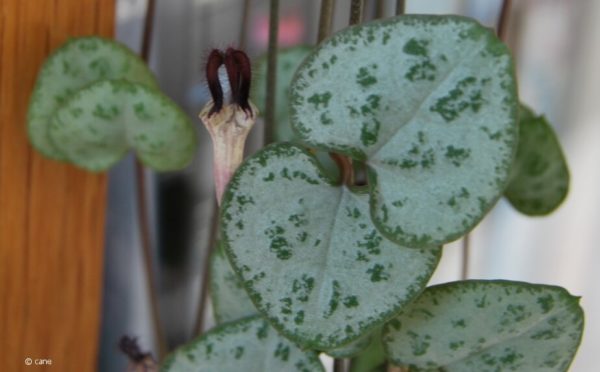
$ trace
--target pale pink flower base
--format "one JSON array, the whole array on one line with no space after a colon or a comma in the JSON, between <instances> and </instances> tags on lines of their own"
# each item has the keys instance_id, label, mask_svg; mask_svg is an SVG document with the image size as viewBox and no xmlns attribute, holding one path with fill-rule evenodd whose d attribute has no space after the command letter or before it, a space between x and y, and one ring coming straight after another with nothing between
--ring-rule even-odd
<instances>
[{"instance_id":1,"label":"pale pink flower base","mask_svg":"<svg viewBox=\"0 0 600 372\"><path fill-rule=\"evenodd\" d=\"M226 186L237 168L243 160L245 142L249 132L255 123L258 112L256 106L249 102L252 111L252 115L247 114L236 104L224 105L220 111L209 116L209 113L213 105L212 99L205 106L199 115L200 118L210 134L213 142L213 171L217 201L220 206L222 196Z\"/></svg>"}]
</instances>

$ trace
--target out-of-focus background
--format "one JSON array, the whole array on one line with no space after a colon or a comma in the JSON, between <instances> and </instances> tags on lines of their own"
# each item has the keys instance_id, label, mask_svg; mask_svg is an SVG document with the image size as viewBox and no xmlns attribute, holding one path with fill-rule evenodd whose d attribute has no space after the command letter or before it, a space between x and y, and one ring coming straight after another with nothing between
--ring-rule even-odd
<instances>
[{"instance_id":1,"label":"out-of-focus background","mask_svg":"<svg viewBox=\"0 0 600 372\"><path fill-rule=\"evenodd\" d=\"M596 269L600 257L600 114L600 1L529 0L513 2L510 18L508 40L517 64L521 100L550 119L561 141L571 169L571 185L568 198L560 209L550 216L541 218L523 217L502 199L471 236L470 278L498 278L561 285L580 297L586 316L586 326L582 343L571 369L576 372L597 371L600 345L600 270ZM207 257L211 217L214 212L210 137L196 118L200 143L196 161L181 173L147 174L158 287L160 316L170 349L193 338L202 277L201 270ZM156 340L152 330L136 222L133 160L130 156L110 171L106 225L101 344L97 368L101 371L123 371L127 362L115 345L123 334L137 337L143 349L156 351ZM239 45L243 5L241 0L158 0L156 10L155 27L150 64L165 92L195 118L208 97L203 81L203 65L210 49ZM282 1L280 11L279 45L315 44L320 0ZM460 14L478 19L483 24L494 27L500 8L500 0L406 0L406 13ZM116 0L116 38L136 50L140 49L146 0ZM246 37L247 54L256 58L267 50L269 4L267 0L251 0ZM445 247L442 261L432 281L436 283L459 279L461 265L461 245L458 241ZM365 21L382 12L388 17L393 14L396 1L365 0ZM348 23L349 1L337 0L333 30L344 28ZM255 151L261 144L260 122L250 137L249 153ZM211 327L211 313L206 316L206 327Z\"/></svg>"}]
</instances>

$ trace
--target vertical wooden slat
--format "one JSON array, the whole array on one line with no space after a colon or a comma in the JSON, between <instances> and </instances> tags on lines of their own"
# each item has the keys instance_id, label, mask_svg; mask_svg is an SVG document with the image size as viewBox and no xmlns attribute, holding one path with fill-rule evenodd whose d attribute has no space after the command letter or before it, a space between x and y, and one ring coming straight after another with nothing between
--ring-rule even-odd
<instances>
[{"instance_id":1,"label":"vertical wooden slat","mask_svg":"<svg viewBox=\"0 0 600 372\"><path fill-rule=\"evenodd\" d=\"M47 54L71 36L94 34L112 36L114 25L114 0L0 0L0 371L54 370L59 371L92 371L96 369L101 302L101 296L106 177L80 171L70 166L47 160L38 155L27 142L25 120L28 101L39 68ZM25 358L52 360L51 368L25 366Z\"/></svg>"}]
</instances>

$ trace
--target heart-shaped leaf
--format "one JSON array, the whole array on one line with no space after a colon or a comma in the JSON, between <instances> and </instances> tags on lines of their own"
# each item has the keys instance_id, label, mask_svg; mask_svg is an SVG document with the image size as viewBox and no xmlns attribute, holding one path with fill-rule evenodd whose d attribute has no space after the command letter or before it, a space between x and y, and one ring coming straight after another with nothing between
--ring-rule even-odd
<instances>
[{"instance_id":1,"label":"heart-shaped leaf","mask_svg":"<svg viewBox=\"0 0 600 372\"><path fill-rule=\"evenodd\" d=\"M69 98L52 117L49 130L50 139L65 158L74 164L91 171L105 170L122 158L129 148L133 147L144 164L158 171L179 169L188 164L192 159L196 146L196 136L192 123L176 104L157 91L142 85L120 80L102 80L79 91Z\"/></svg>"},{"instance_id":2,"label":"heart-shaped leaf","mask_svg":"<svg viewBox=\"0 0 600 372\"><path fill-rule=\"evenodd\" d=\"M318 46L299 68L290 91L292 124L305 142L318 148L339 152L365 162L368 167L371 213L376 225L385 236L401 244L419 247L437 245L456 239L476 225L503 193L516 146L518 101L511 57L506 46L488 29L470 19L454 16L409 15L364 24L345 29Z\"/></svg>"},{"instance_id":3,"label":"heart-shaped leaf","mask_svg":"<svg viewBox=\"0 0 600 372\"><path fill-rule=\"evenodd\" d=\"M355 340L392 316L422 290L438 262L440 251L439 247L419 249L401 247L381 237L369 218L367 195L334 184L317 165L315 158L298 146L287 144L275 144L264 149L244 162L231 180L223 198L221 210L221 230L223 243L233 268L241 276L253 302L259 310L280 331L303 346L319 350L333 349Z\"/></svg>"},{"instance_id":4,"label":"heart-shaped leaf","mask_svg":"<svg viewBox=\"0 0 600 372\"><path fill-rule=\"evenodd\" d=\"M451 371L566 371L579 345L583 327L583 313L578 303L578 298L569 295L567 291L558 287L506 281L466 281L445 284L429 288L384 328L383 340L386 352L395 363L410 366L411 371L438 369Z\"/></svg>"},{"instance_id":5,"label":"heart-shaped leaf","mask_svg":"<svg viewBox=\"0 0 600 372\"><path fill-rule=\"evenodd\" d=\"M522 106L520 111L519 142L517 153L511 172L511 180L504 194L513 206L519 211L528 215L542 215L549 214L559 206L567 195L569 184L569 170L559 142L551 126L544 116L536 116L529 108Z\"/></svg>"},{"instance_id":6,"label":"heart-shaped leaf","mask_svg":"<svg viewBox=\"0 0 600 372\"><path fill-rule=\"evenodd\" d=\"M304 351L278 334L266 321L256 316L229 323L224 324L206 333L198 339L176 350L165 360L161 368L161 372L234 372L245 371L252 372L275 371L291 371L308 372L325 371L317 355L311 351Z\"/></svg>"},{"instance_id":7,"label":"heart-shaped leaf","mask_svg":"<svg viewBox=\"0 0 600 372\"><path fill-rule=\"evenodd\" d=\"M233 270L222 248L220 243L211 258L210 277L210 289L214 315L218 323L224 323L240 319L258 313L251 301L241 282Z\"/></svg>"},{"instance_id":8,"label":"heart-shaped leaf","mask_svg":"<svg viewBox=\"0 0 600 372\"><path fill-rule=\"evenodd\" d=\"M30 141L35 148L47 157L64 160L63 154L55 148L48 138L48 127L50 119L55 110L64 104L68 98L80 89L95 81L103 79L124 79L153 87L157 86L154 76L142 60L123 45L111 40L94 36L70 39L53 53L44 63L38 75L35 87L31 97L28 113L28 129Z\"/></svg>"},{"instance_id":9,"label":"heart-shaped leaf","mask_svg":"<svg viewBox=\"0 0 600 372\"><path fill-rule=\"evenodd\" d=\"M289 119L289 102L288 98L290 85L297 68L312 49L312 47L304 45L282 49L277 52L276 86L275 88L276 104L275 113L274 140L279 142L295 140L298 137L293 133ZM252 90L251 96L253 101L257 106L261 115L267 111L265 106L266 100L267 60L267 56L263 55L254 62Z\"/></svg>"}]
</instances>

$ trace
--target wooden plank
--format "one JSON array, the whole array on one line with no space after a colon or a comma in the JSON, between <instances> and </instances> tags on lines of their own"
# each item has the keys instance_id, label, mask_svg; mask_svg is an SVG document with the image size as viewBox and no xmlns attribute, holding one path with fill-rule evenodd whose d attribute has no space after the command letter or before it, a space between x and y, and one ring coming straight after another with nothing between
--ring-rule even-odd
<instances>
[{"instance_id":1,"label":"wooden plank","mask_svg":"<svg viewBox=\"0 0 600 372\"><path fill-rule=\"evenodd\" d=\"M38 155L28 144L25 123L28 100L40 66L47 55L70 36L93 34L112 36L114 25L114 0L0 0L0 371L18 371L47 370L43 367L29 367L25 365L25 358L52 360L48 370L65 371L92 371L96 369L101 308L106 177L80 171L70 166L47 160Z\"/></svg>"}]
</instances>

